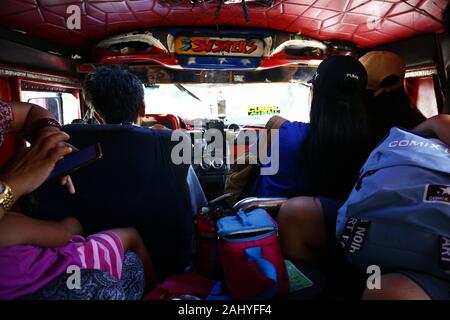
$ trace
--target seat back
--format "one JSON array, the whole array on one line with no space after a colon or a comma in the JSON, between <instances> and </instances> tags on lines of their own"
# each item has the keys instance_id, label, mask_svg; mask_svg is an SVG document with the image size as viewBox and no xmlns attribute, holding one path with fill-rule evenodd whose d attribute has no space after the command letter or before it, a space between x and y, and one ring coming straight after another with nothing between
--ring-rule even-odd
<instances>
[{"instance_id":1,"label":"seat back","mask_svg":"<svg viewBox=\"0 0 450 320\"><path fill-rule=\"evenodd\" d=\"M67 191L56 183L39 188L31 197L35 215L40 218L49 219L60 219L67 216L77 217L81 222L86 234L119 227L136 227L142 236L154 262L158 279L163 279L169 275L182 272L188 266L193 249L193 214L186 179L188 165L172 165L170 154L173 142L170 141L171 131L142 128L131 125L78 125L65 125L64 130L71 136L70 143L81 149L97 143L102 144L103 158L73 174L72 178L76 188L76 195L69 195Z\"/></svg>"},{"instance_id":2,"label":"seat back","mask_svg":"<svg viewBox=\"0 0 450 320\"><path fill-rule=\"evenodd\" d=\"M150 119L154 119L155 122L159 124L163 125L172 130L181 129L181 125L180 121L178 117L172 114L146 114L145 117Z\"/></svg>"}]
</instances>

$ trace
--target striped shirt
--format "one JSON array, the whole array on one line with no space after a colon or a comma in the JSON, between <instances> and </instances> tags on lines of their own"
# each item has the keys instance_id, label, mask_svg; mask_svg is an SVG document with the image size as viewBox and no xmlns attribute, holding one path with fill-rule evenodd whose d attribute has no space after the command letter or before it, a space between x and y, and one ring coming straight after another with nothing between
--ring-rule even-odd
<instances>
[{"instance_id":1,"label":"striped shirt","mask_svg":"<svg viewBox=\"0 0 450 320\"><path fill-rule=\"evenodd\" d=\"M112 232L104 232L90 236L86 239L80 236L76 236L71 240L75 242L80 257L82 268L91 269L98 269L109 273L117 279L120 280L122 269L122 264L124 257L124 250L120 238Z\"/></svg>"},{"instance_id":2,"label":"striped shirt","mask_svg":"<svg viewBox=\"0 0 450 320\"><path fill-rule=\"evenodd\" d=\"M31 294L35 292L62 274L67 272L68 268L72 266L77 266L83 269L97 269L109 273L120 281L122 270L122 266L124 258L124 249L120 238L112 232L102 232L85 238L78 236L73 236L70 242L63 247L55 248L46 248L30 245L18 245L7 247L0 247L0 300L7 300L14 299Z\"/></svg>"}]
</instances>

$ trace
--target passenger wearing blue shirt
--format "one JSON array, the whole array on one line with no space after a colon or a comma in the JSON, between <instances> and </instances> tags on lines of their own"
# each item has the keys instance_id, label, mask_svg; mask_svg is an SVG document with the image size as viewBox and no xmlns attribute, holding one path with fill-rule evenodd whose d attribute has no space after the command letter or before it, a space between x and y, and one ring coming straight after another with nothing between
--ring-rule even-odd
<instances>
[{"instance_id":1,"label":"passenger wearing blue shirt","mask_svg":"<svg viewBox=\"0 0 450 320\"><path fill-rule=\"evenodd\" d=\"M304 171L300 165L302 156L301 151L309 131L309 124L300 122L291 122L284 119L280 119L284 121L279 130L279 134L278 145L274 145L275 149L279 150L279 167L278 172L274 175L260 175L255 183L252 194L259 197L292 197L300 195L306 195L310 193L307 185ZM265 165L269 166L270 164Z\"/></svg>"},{"instance_id":2,"label":"passenger wearing blue shirt","mask_svg":"<svg viewBox=\"0 0 450 320\"><path fill-rule=\"evenodd\" d=\"M367 110L364 103L364 96L367 83L367 73L363 65L357 60L351 57L335 55L327 58L321 63L312 82L311 99L310 123L292 122L286 120L279 130L279 171L273 175L259 175L253 188L253 196L285 196L291 198L280 210L279 219L281 240L284 252L288 256L314 262L318 260L318 248L326 247L326 243L334 238L334 234L337 210L348 196L358 177L359 170L374 146L369 142L373 140L367 116ZM314 242L306 243L301 240L313 238ZM299 215L296 211L300 207L304 209ZM304 227L300 225L306 220ZM272 146L274 152L277 146Z\"/></svg>"},{"instance_id":3,"label":"passenger wearing blue shirt","mask_svg":"<svg viewBox=\"0 0 450 320\"><path fill-rule=\"evenodd\" d=\"M369 124L366 107L364 103L365 91L367 84L367 73L364 67L358 60L347 56L333 55L325 59L319 66L312 82L310 101L311 102L310 123L292 122L286 120L280 127L278 145L273 145L269 153L279 151L279 171L273 175L259 175L253 187L253 196L284 196L292 198L281 207L278 218L281 244L285 255L291 258L314 263L322 262L321 265L345 269L346 265L341 256L335 258L334 253L338 247L334 237L337 211L348 196L358 177L360 168L373 148L373 136ZM324 248L330 248L330 254L323 255ZM328 263L321 260L324 256L332 260ZM277 159L271 154L271 159ZM328 270L324 270L328 276Z\"/></svg>"},{"instance_id":4,"label":"passenger wearing blue shirt","mask_svg":"<svg viewBox=\"0 0 450 320\"><path fill-rule=\"evenodd\" d=\"M284 121L279 130L279 144L272 146L279 151L279 171L273 175L261 175L257 178L252 192L254 196L320 196L343 200L347 197L357 179L359 170L370 150L367 142L370 138L370 132L363 100L367 79L367 74L361 63L351 57L341 56L330 56L321 63L313 80L310 119L310 123Z\"/></svg>"}]
</instances>

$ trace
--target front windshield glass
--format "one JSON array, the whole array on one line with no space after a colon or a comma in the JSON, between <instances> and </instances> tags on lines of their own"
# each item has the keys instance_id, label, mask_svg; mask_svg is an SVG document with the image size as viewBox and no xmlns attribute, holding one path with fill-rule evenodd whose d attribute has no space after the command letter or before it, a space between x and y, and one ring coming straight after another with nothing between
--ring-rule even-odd
<instances>
[{"instance_id":1,"label":"front windshield glass","mask_svg":"<svg viewBox=\"0 0 450 320\"><path fill-rule=\"evenodd\" d=\"M249 83L245 84L163 84L146 87L145 94L146 114L177 114L189 122L199 119L223 119L226 125L234 124L252 126L264 126L273 115L279 115L293 121L309 122L309 87L300 83Z\"/></svg>"}]
</instances>

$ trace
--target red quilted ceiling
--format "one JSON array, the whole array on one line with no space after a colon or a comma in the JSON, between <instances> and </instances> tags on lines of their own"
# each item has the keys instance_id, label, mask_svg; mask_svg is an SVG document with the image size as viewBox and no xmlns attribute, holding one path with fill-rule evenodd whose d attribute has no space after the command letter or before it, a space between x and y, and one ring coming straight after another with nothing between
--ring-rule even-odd
<instances>
[{"instance_id":1,"label":"red quilted ceiling","mask_svg":"<svg viewBox=\"0 0 450 320\"><path fill-rule=\"evenodd\" d=\"M241 6L237 4L225 5L220 14L219 25L230 26L267 28L292 32L300 32L308 36L321 40L338 39L353 41L361 47L370 47L412 36L418 33L442 31L442 13L449 0L292 0L275 0L271 7L250 5L250 22L246 24ZM177 0L44 0L0 0L0 26L25 31L30 34L70 48L85 48L112 34L133 30L151 27L184 26L216 26L216 21L214 17L215 5L211 3L203 3L192 9L188 1ZM82 13L81 31L71 31L66 27L67 7L73 4L79 5Z\"/></svg>"}]
</instances>

